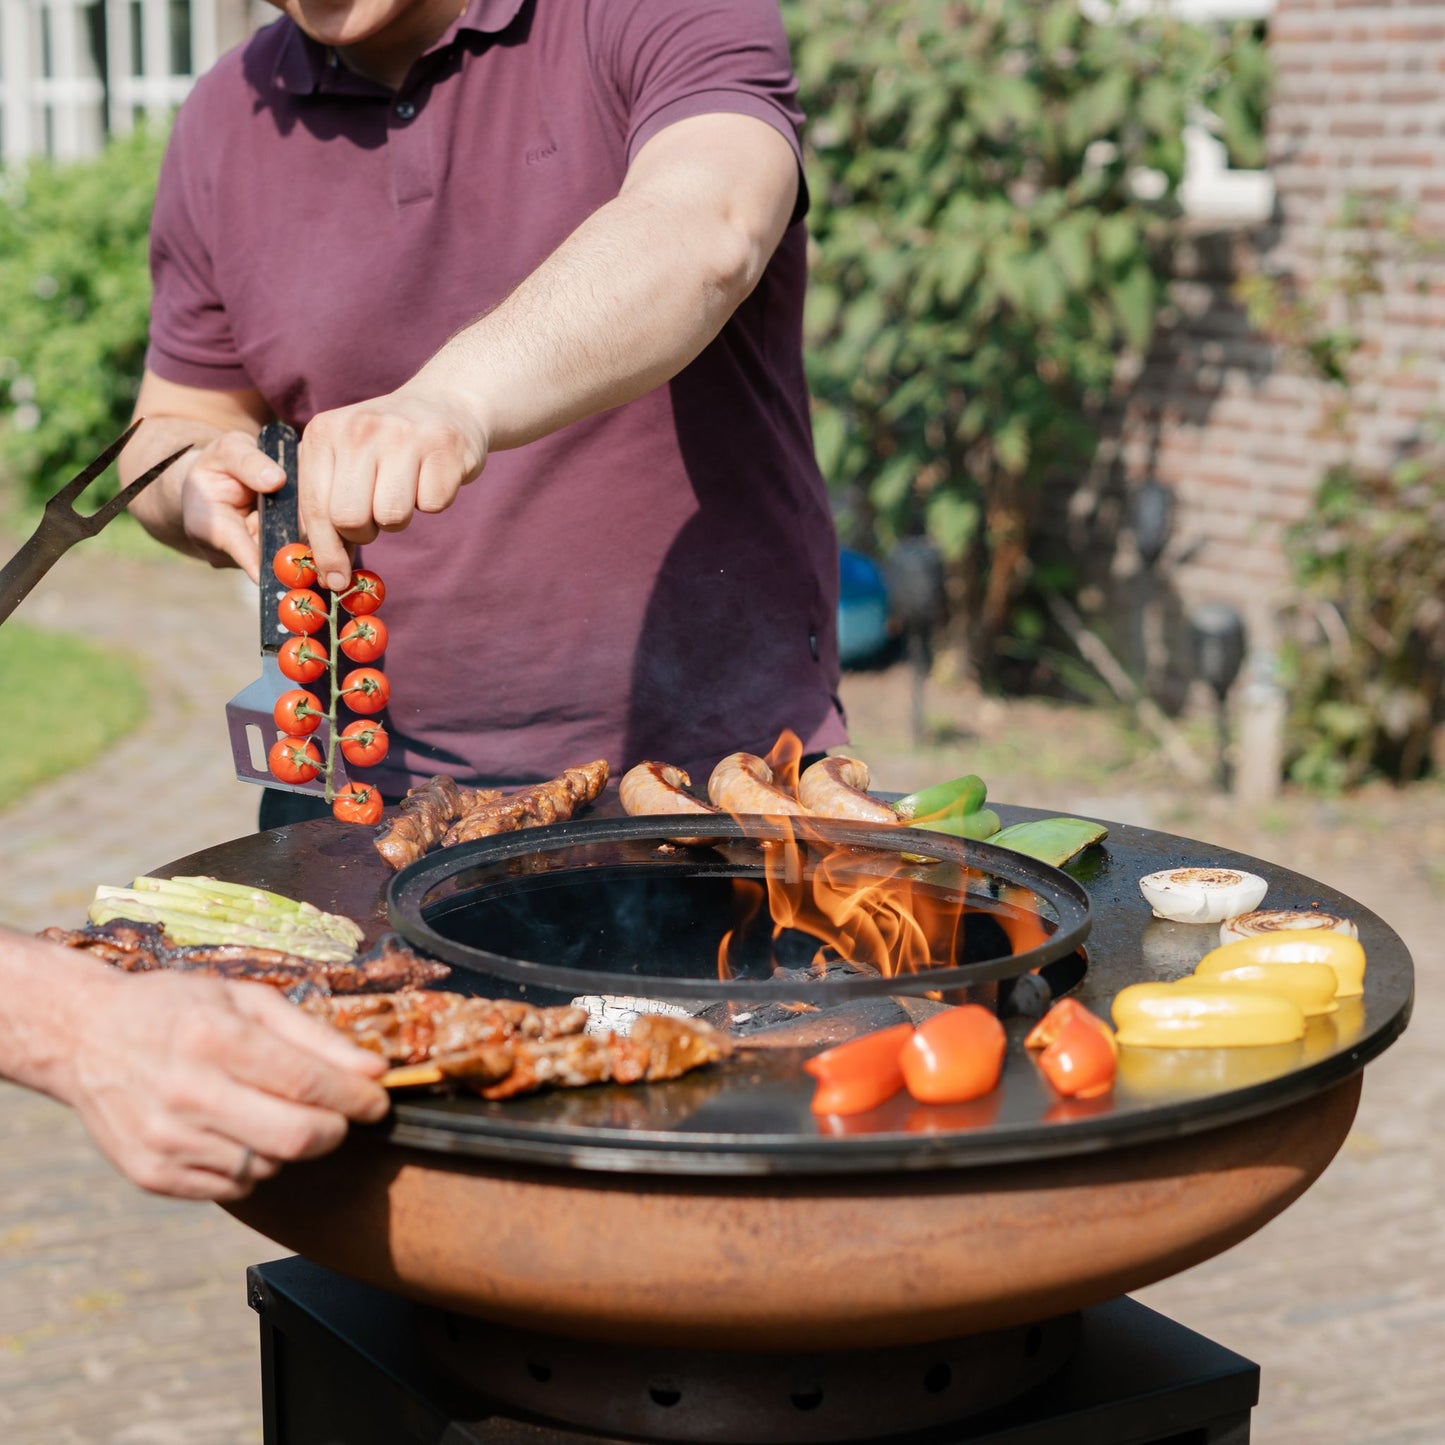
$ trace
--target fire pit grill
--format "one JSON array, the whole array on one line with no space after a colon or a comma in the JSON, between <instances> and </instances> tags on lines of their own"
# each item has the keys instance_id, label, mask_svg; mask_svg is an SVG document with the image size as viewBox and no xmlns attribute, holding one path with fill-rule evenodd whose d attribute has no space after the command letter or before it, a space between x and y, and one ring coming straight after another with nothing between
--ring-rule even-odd
<instances>
[{"instance_id":1,"label":"fire pit grill","mask_svg":"<svg viewBox=\"0 0 1445 1445\"><path fill-rule=\"evenodd\" d=\"M770 1353L904 1346L1029 1325L1099 1303L1188 1267L1245 1238L1307 1189L1342 1144L1358 1100L1360 1071L1404 1029L1413 996L1410 957L1396 934L1356 902L1299 874L1180 838L1113 824L1107 842L1070 869L1093 905L1087 969L1073 995L1102 1015L1123 985L1186 975L1212 942L1212 929L1152 920L1136 879L1167 866L1242 866L1268 879L1270 907L1318 907L1355 918L1369 960L1364 993L1292 1050L1129 1051L1114 1096L1083 1105L1050 1099L1018 1043L1027 1021L1009 1019L1010 1051L995 1113L878 1113L863 1120L868 1132L833 1137L809 1115L807 1078L796 1071L806 1046L751 1052L668 1084L559 1091L492 1105L476 1098L399 1098L384 1124L356 1130L337 1153L283 1170L230 1209L244 1222L312 1260L429 1306L543 1334L673 1348ZM365 831L322 820L245 838L168 865L168 873L207 873L278 889L359 919L374 937L386 928L386 874ZM619 812L611 794L574 836ZM883 1006L888 1000L864 996L823 1015ZM471 974L460 981L481 993L509 982ZM1002 807L1005 823L1038 814ZM536 850L552 835L539 831L524 842Z\"/></svg>"}]
</instances>

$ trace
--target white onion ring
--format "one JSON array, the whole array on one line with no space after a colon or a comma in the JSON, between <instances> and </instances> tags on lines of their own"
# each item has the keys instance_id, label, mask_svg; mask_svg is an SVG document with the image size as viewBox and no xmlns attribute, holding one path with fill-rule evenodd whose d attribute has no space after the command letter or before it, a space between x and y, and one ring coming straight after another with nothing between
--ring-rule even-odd
<instances>
[{"instance_id":1,"label":"white onion ring","mask_svg":"<svg viewBox=\"0 0 1445 1445\"><path fill-rule=\"evenodd\" d=\"M1256 909L1267 891L1267 882L1259 876L1240 870L1220 867L1166 869L1141 878L1138 886L1157 917L1182 922L1215 923Z\"/></svg>"}]
</instances>

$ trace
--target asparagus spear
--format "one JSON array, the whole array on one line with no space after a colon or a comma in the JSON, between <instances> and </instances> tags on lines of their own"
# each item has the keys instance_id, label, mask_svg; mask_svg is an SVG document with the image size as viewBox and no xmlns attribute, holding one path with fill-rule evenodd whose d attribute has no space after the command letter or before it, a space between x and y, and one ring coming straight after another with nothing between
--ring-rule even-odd
<instances>
[{"instance_id":1,"label":"asparagus spear","mask_svg":"<svg viewBox=\"0 0 1445 1445\"><path fill-rule=\"evenodd\" d=\"M240 922L226 921L155 907L141 896L125 890L110 890L115 897L99 898L91 904L87 916L92 923L103 923L118 919L157 924L163 927L170 942L178 945L201 944L222 944L274 949L323 962L346 962L355 956L356 950L322 935L300 932L280 934Z\"/></svg>"},{"instance_id":2,"label":"asparagus spear","mask_svg":"<svg viewBox=\"0 0 1445 1445\"><path fill-rule=\"evenodd\" d=\"M202 875L167 878L144 876L136 878L132 885L133 891L152 894L169 905L200 911L213 912L218 916L254 916L261 919L271 919L278 928L297 926L326 934L339 942L360 945L364 932L354 921L342 915L328 913L309 903L252 886L228 883Z\"/></svg>"}]
</instances>

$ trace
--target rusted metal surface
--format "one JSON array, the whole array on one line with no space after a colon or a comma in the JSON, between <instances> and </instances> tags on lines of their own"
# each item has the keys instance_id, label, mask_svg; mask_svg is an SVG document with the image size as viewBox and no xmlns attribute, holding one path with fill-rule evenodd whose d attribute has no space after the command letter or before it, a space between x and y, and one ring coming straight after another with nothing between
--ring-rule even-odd
<instances>
[{"instance_id":1,"label":"rusted metal surface","mask_svg":"<svg viewBox=\"0 0 1445 1445\"><path fill-rule=\"evenodd\" d=\"M407 1149L359 1134L332 1157L289 1167L231 1210L239 1219L298 1253L359 1280L450 1310L540 1332L647 1345L766 1351L828 1350L904 1344L1013 1327L1114 1297L1198 1263L1246 1237L1300 1195L1326 1166L1345 1137L1359 1098L1359 1076L1320 1097L1251 1121L1164 1144L1032 1164L895 1176L711 1179L509 1167L493 1162Z\"/></svg>"}]
</instances>

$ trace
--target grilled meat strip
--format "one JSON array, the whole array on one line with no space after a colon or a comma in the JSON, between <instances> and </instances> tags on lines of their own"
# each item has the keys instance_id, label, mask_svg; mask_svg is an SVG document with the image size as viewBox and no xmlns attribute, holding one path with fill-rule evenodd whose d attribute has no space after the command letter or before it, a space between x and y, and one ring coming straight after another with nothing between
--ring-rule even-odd
<instances>
[{"instance_id":1,"label":"grilled meat strip","mask_svg":"<svg viewBox=\"0 0 1445 1445\"><path fill-rule=\"evenodd\" d=\"M431 1059L467 1055L485 1047L514 1040L550 1040L579 1032L588 1021L585 1009L571 1007L538 1008L511 1000L491 1000L438 991L417 991L336 998L319 997L306 1000L302 1005L307 1011L347 1033L353 1041L398 1064L418 1063Z\"/></svg>"},{"instance_id":2,"label":"grilled meat strip","mask_svg":"<svg viewBox=\"0 0 1445 1445\"><path fill-rule=\"evenodd\" d=\"M377 852L389 866L398 871L421 857L442 838L451 823L468 808L500 799L503 795L497 790L475 790L462 788L450 776L438 775L419 787L409 791L387 829L375 842Z\"/></svg>"},{"instance_id":3,"label":"grilled meat strip","mask_svg":"<svg viewBox=\"0 0 1445 1445\"><path fill-rule=\"evenodd\" d=\"M595 800L606 786L610 770L605 760L597 760L580 766L567 769L558 777L495 800L473 802L451 826L441 840L444 846L570 819L579 809Z\"/></svg>"},{"instance_id":4,"label":"grilled meat strip","mask_svg":"<svg viewBox=\"0 0 1445 1445\"><path fill-rule=\"evenodd\" d=\"M570 1088L608 1081L624 1084L673 1078L728 1056L732 1046L727 1036L702 1021L642 1014L627 1037L611 1034L603 1038L583 1034L548 1040L517 1040L511 1044L512 1069L494 1083L481 1078L468 1081L485 1098L498 1101L548 1086Z\"/></svg>"},{"instance_id":5,"label":"grilled meat strip","mask_svg":"<svg viewBox=\"0 0 1445 1445\"><path fill-rule=\"evenodd\" d=\"M344 963L322 962L275 949L238 945L169 945L159 925L116 920L72 930L53 928L42 931L38 937L92 954L113 966L132 972L166 969L242 981L262 982L293 995L299 990L309 994L355 994L397 990L433 984L450 975L450 967L415 955L390 934L367 954Z\"/></svg>"}]
</instances>

